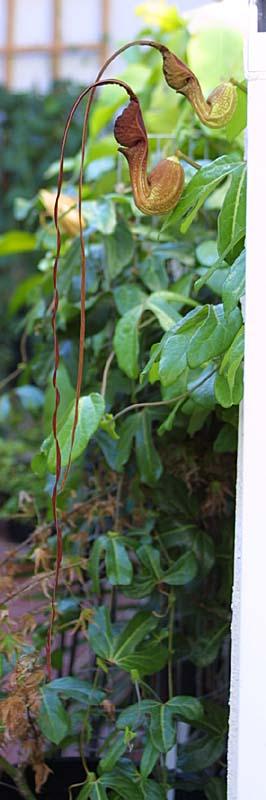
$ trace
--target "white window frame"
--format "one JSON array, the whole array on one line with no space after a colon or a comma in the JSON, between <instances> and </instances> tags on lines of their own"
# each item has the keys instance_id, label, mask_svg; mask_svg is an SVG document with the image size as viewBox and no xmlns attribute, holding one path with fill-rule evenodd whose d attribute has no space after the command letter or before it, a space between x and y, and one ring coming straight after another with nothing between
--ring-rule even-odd
<instances>
[{"instance_id":1,"label":"white window frame","mask_svg":"<svg viewBox=\"0 0 266 800\"><path fill-rule=\"evenodd\" d=\"M266 33L258 32L256 4L252 2L249 12L249 28L246 59L246 71L248 82L248 133L247 150L248 172L247 207L247 254L246 269L244 398L240 416L236 518L236 532L233 601L231 681L228 763L228 800L266 800L266 693L265 689L266 669L266 426L263 419L266 393L266 338L265 333L266 313L265 309L266 289L266 91Z\"/></svg>"}]
</instances>

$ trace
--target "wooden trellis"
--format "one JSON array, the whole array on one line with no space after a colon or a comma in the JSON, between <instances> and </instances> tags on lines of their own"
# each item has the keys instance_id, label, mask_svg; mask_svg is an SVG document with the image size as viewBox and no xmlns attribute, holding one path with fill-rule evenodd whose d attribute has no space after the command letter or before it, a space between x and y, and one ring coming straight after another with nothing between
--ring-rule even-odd
<instances>
[{"instance_id":1,"label":"wooden trellis","mask_svg":"<svg viewBox=\"0 0 266 800\"><path fill-rule=\"evenodd\" d=\"M51 40L49 44L34 44L26 45L16 44L14 37L14 28L16 9L16 4L20 0L5 0L6 4L6 43L0 47L0 55L4 60L4 81L7 87L12 87L13 68L14 58L19 55L44 54L51 60L51 75L54 80L60 78L60 59L62 55L69 53L96 53L101 63L104 61L107 55L109 28L109 20L110 0L98 0L101 4L101 35L98 41L87 42L71 44L62 41L61 31L62 11L62 0L52 0L53 19L52 34Z\"/></svg>"}]
</instances>

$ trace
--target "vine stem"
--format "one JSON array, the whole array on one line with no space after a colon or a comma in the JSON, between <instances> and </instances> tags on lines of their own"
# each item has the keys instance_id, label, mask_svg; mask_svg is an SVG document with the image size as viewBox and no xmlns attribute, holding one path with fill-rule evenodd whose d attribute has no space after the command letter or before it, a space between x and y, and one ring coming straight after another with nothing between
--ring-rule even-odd
<instances>
[{"instance_id":1,"label":"vine stem","mask_svg":"<svg viewBox=\"0 0 266 800\"><path fill-rule=\"evenodd\" d=\"M173 699L172 698L174 694L173 679L173 642L174 632L175 610L175 597L174 590L171 590L169 597L169 624L168 647L169 654L168 661L168 689L169 699Z\"/></svg>"},{"instance_id":2,"label":"vine stem","mask_svg":"<svg viewBox=\"0 0 266 800\"><path fill-rule=\"evenodd\" d=\"M183 160L198 170L202 169L201 168L201 165L197 162L195 161L182 151L179 149L177 149L176 152L177 157L182 160Z\"/></svg>"},{"instance_id":3,"label":"vine stem","mask_svg":"<svg viewBox=\"0 0 266 800\"><path fill-rule=\"evenodd\" d=\"M101 389L101 394L104 398L105 397L107 384L108 376L109 372L115 353L113 350L109 355L105 364L102 380Z\"/></svg>"},{"instance_id":4,"label":"vine stem","mask_svg":"<svg viewBox=\"0 0 266 800\"><path fill-rule=\"evenodd\" d=\"M246 94L247 94L247 87L242 84L242 83L237 80L231 77L230 82L231 83L242 91Z\"/></svg>"},{"instance_id":5,"label":"vine stem","mask_svg":"<svg viewBox=\"0 0 266 800\"><path fill-rule=\"evenodd\" d=\"M191 392L187 390L185 393L179 395L174 397L167 400L156 401L148 402L135 403L130 405L123 409L114 416L114 421L120 417L126 413L130 411L134 410L138 408L150 407L165 406L176 403L179 400L185 399L190 396ZM215 368L206 376L194 386L192 392L198 388L208 380L211 376L217 372L217 369Z\"/></svg>"},{"instance_id":6,"label":"vine stem","mask_svg":"<svg viewBox=\"0 0 266 800\"><path fill-rule=\"evenodd\" d=\"M22 587L18 590L10 595L7 596L1 599L1 606L9 602L15 598L19 596L25 592L31 589L37 584L39 584L42 579L52 578L56 574L56 569L48 571L50 572L37 574L31 581L31 582ZM81 566L84 564L84 560L81 559L77 561L64 566L60 565L60 572L65 571L74 567Z\"/></svg>"},{"instance_id":7,"label":"vine stem","mask_svg":"<svg viewBox=\"0 0 266 800\"><path fill-rule=\"evenodd\" d=\"M18 789L21 795L27 800L36 800L36 795L32 793L31 789L29 787L22 771L12 765L0 754L0 767L8 776L12 778Z\"/></svg>"},{"instance_id":8,"label":"vine stem","mask_svg":"<svg viewBox=\"0 0 266 800\"><path fill-rule=\"evenodd\" d=\"M124 473L122 473L119 479L117 487L116 503L115 507L114 524L114 530L119 533L119 528L120 524L119 522L120 518L121 498L122 494L124 477ZM117 601L117 587L113 585L111 589L110 606L110 614L111 622L114 623L116 619Z\"/></svg>"}]
</instances>

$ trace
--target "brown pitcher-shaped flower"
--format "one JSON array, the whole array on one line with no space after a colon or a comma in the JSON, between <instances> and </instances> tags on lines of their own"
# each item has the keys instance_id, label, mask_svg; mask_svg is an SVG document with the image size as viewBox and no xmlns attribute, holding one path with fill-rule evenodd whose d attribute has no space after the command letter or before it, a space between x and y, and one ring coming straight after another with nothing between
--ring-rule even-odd
<instances>
[{"instance_id":1,"label":"brown pitcher-shaped flower","mask_svg":"<svg viewBox=\"0 0 266 800\"><path fill-rule=\"evenodd\" d=\"M163 159L156 166L148 176L147 172L148 150L148 141L140 107L137 99L131 99L128 106L116 120L114 128L114 134L117 141L120 145L119 150L126 158L128 162L134 199L138 208L146 215L159 214L164 214L171 210L177 203L184 185L184 172L176 156Z\"/></svg>"},{"instance_id":2,"label":"brown pitcher-shaped flower","mask_svg":"<svg viewBox=\"0 0 266 800\"><path fill-rule=\"evenodd\" d=\"M214 89L206 100L205 99L199 81L193 72L174 54L166 47L160 44L154 43L153 45L160 51L163 58L163 69L165 78L169 86L174 89L179 93L187 97L201 121L210 127L217 128L225 126L231 119L236 108L237 102L237 91L235 85L231 82L225 82L221 84Z\"/></svg>"}]
</instances>

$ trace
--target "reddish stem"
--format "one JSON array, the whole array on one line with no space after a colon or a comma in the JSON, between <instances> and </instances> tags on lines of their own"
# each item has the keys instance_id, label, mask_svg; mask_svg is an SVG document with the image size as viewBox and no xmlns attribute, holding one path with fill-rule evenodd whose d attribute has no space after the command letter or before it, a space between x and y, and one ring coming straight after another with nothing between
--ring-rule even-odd
<instances>
[{"instance_id":1,"label":"reddish stem","mask_svg":"<svg viewBox=\"0 0 266 800\"><path fill-rule=\"evenodd\" d=\"M137 99L130 86L122 80L114 79L107 79L103 81L96 81L84 90L73 104L66 123L62 141L60 159L57 193L54 210L54 219L57 236L57 243L53 274L53 280L54 292L52 314L52 324L54 343L54 361L53 384L55 391L55 404L52 421L52 426L56 452L56 466L55 481L52 494L52 508L57 540L56 567L55 578L52 597L51 618L48 632L46 650L48 679L51 680L51 658L52 634L56 610L55 605L62 554L62 531L59 521L57 507L57 501L58 491L61 474L61 454L57 431L58 411L60 403L60 394L57 382L57 376L60 358L56 322L59 299L57 284L58 268L61 249L61 235L59 225L58 210L64 174L64 160L65 150L69 129L76 110L83 99L88 93L100 86L116 84L124 88L131 99ZM85 306L86 270L84 240L81 233L81 307L79 356L78 371L76 389L75 412L71 438L69 458L62 486L65 482L70 468L71 458L78 418L78 408L82 381L84 354L85 326ZM80 192L79 203L80 228L82 231L81 210L81 190Z\"/></svg>"}]
</instances>

